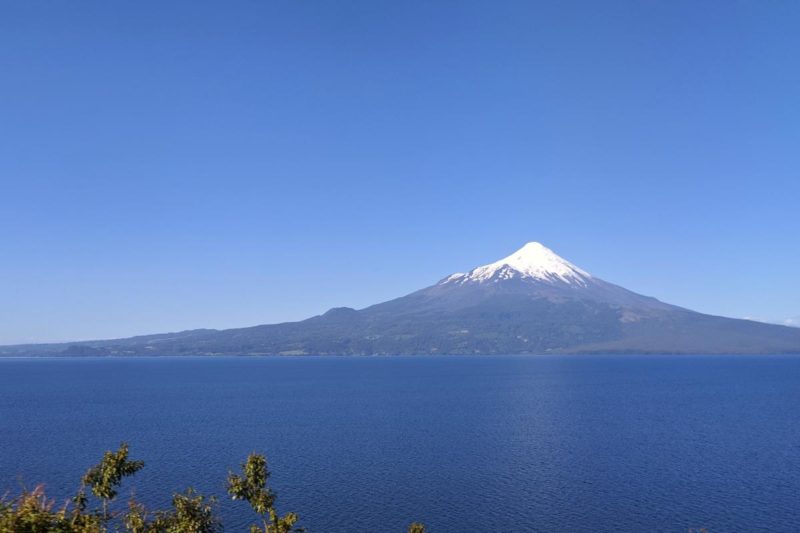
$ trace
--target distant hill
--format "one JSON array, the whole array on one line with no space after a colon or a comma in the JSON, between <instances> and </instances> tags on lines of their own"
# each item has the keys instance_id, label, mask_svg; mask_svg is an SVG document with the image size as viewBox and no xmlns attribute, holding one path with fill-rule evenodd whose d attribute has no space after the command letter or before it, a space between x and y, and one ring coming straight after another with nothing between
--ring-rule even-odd
<instances>
[{"instance_id":1,"label":"distant hill","mask_svg":"<svg viewBox=\"0 0 800 533\"><path fill-rule=\"evenodd\" d=\"M643 296L590 275L537 242L531 242L506 258L464 273L453 274L431 286L402 297L359 310L339 307L304 321L224 330L197 330L122 339L60 344L21 345L0 347L0 355L199 355L242 354L317 355L434 354L652 353L679 354L800 353L800 329L698 313Z\"/></svg>"}]
</instances>

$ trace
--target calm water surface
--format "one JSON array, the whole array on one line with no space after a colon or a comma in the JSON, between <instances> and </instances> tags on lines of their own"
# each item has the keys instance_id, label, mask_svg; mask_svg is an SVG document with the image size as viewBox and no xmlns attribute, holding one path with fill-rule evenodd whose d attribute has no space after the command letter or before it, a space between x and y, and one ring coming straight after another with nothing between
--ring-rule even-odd
<instances>
[{"instance_id":1,"label":"calm water surface","mask_svg":"<svg viewBox=\"0 0 800 533\"><path fill-rule=\"evenodd\" d=\"M704 526L709 531L800 531L800 357L465 357L307 358L0 359L0 492L47 480L49 493L62 497L71 494L82 472L122 440L130 442L133 456L145 460L146 468L124 488L150 504L165 504L171 492L189 486L224 496L224 478L251 450L267 453L281 511L296 510L310 532L402 532L411 520L424 521L432 532L535 531L683 531ZM251 518L244 505L223 499L220 509L230 532Z\"/></svg>"}]
</instances>

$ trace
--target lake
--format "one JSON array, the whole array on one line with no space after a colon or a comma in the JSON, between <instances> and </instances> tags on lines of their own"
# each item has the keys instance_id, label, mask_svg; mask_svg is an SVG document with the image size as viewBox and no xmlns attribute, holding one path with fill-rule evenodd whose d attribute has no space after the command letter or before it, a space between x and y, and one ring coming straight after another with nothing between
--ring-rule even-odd
<instances>
[{"instance_id":1,"label":"lake","mask_svg":"<svg viewBox=\"0 0 800 533\"><path fill-rule=\"evenodd\" d=\"M710 531L800 531L800 357L530 357L296 357L0 359L0 493L46 480L49 494L63 498L73 493L81 474L107 450L129 441L132 457L146 461L146 467L122 488L148 504L167 504L172 491L190 486L218 496L227 531L236 531L253 518L245 504L224 499L224 479L252 450L267 454L281 512L296 511L310 532L403 532L411 520L423 521L431 532L546 531L677 531L703 527Z\"/></svg>"}]
</instances>

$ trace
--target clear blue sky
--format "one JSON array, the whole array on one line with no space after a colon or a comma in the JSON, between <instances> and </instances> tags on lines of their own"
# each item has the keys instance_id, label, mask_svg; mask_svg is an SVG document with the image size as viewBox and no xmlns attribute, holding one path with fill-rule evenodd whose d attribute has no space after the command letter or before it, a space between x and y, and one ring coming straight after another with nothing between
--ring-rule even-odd
<instances>
[{"instance_id":1,"label":"clear blue sky","mask_svg":"<svg viewBox=\"0 0 800 533\"><path fill-rule=\"evenodd\" d=\"M540 241L591 273L631 289L704 312L781 321L800 314L800 3L792 1L365 2L261 1L219 2L4 2L0 8L0 343L98 338L204 327L231 327L305 318L334 306L361 307L427 286L445 275L496 260L531 240Z\"/></svg>"}]
</instances>

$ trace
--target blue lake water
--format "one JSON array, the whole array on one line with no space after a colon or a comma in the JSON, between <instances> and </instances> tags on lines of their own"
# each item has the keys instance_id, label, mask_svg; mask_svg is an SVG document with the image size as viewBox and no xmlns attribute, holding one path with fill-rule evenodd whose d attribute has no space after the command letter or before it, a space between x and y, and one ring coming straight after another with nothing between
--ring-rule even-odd
<instances>
[{"instance_id":1,"label":"blue lake water","mask_svg":"<svg viewBox=\"0 0 800 533\"><path fill-rule=\"evenodd\" d=\"M83 471L121 441L129 441L133 457L143 459L147 467L124 488L150 504L167 504L171 492L189 486L224 497L224 478L251 450L267 454L281 511L295 510L310 532L402 532L412 520L424 521L432 532L545 531L682 531L704 527L709 531L800 531L800 357L628 357L137 358L41 359L0 359L0 492L46 481L49 493L62 498L72 493ZM220 511L230 532L252 519L244 505L221 498Z\"/></svg>"}]
</instances>

